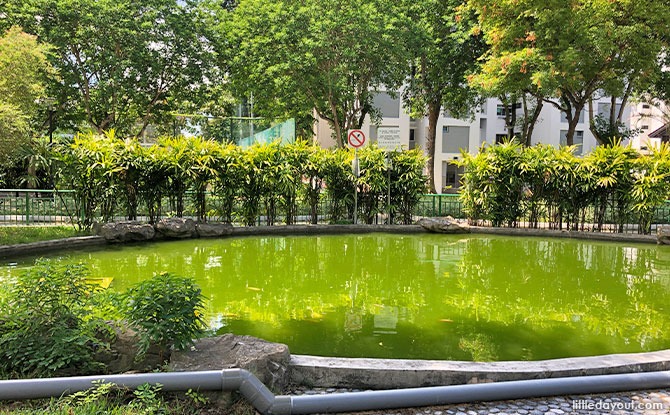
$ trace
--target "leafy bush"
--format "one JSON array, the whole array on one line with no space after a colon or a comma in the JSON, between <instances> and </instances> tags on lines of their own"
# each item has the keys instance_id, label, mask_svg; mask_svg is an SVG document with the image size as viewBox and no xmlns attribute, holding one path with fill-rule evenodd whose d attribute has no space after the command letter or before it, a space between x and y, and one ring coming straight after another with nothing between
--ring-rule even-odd
<instances>
[{"instance_id":1,"label":"leafy bush","mask_svg":"<svg viewBox=\"0 0 670 415\"><path fill-rule=\"evenodd\" d=\"M87 282L87 269L82 265L61 265L47 260L39 260L33 268L19 275L15 283L9 290L0 317L0 372L5 376L50 376L60 374L84 374L102 371L105 367L95 360L96 351L109 345L100 340L107 331L103 320L93 316L89 306L91 300L96 294L96 286Z\"/></svg>"},{"instance_id":2,"label":"leafy bush","mask_svg":"<svg viewBox=\"0 0 670 415\"><path fill-rule=\"evenodd\" d=\"M161 360L167 357L171 348L182 349L192 345L193 339L204 333L204 323L201 316L201 311L203 307L203 297L200 289L192 279L175 276L169 273L161 273L148 280L143 281L129 290L125 295L125 315L128 322L137 330L140 337L139 348L139 356L144 355L152 344L158 345Z\"/></svg>"},{"instance_id":3,"label":"leafy bush","mask_svg":"<svg viewBox=\"0 0 670 415\"><path fill-rule=\"evenodd\" d=\"M235 209L239 207L239 219L247 226L258 224L261 214L268 225L275 224L282 213L287 224L295 224L300 198L308 203L312 223L318 220L318 207L325 188L330 199L329 212L331 222L350 221L353 215L354 187L358 185L361 219L370 224L378 213L388 210L384 201L388 190L389 172L384 163L384 152L374 146L360 149L361 176L357 179L352 174L353 151L347 149L325 150L301 141L283 146L279 141L264 145L254 145L247 149L192 137L163 137L152 147L144 148L134 139L122 140L111 131L104 136L78 135L72 143L55 145L52 149L54 180L57 188L70 188L74 189L75 207L68 213L81 229L89 229L96 220L108 221L120 213L114 210L123 206L125 216L131 220L145 214L153 224L161 214L163 197L169 198L171 211L178 217L193 213L202 223L211 215L218 215L225 222L233 222ZM407 180L399 185L392 184L392 212L401 213L403 223L411 222L410 210L417 200L417 191L423 191L425 179L423 171L416 168L416 161L424 160L419 151L394 154L396 160L390 173L393 180ZM212 203L205 198L209 191L213 194ZM192 210L187 204L192 199ZM138 211L145 206L146 212Z\"/></svg>"},{"instance_id":4,"label":"leafy bush","mask_svg":"<svg viewBox=\"0 0 670 415\"><path fill-rule=\"evenodd\" d=\"M464 182L461 199L470 221L487 220L494 226L517 226L520 218L527 214L531 226L537 227L540 220L547 220L554 229L583 230L589 221L600 232L605 223L615 224L617 232L624 232L626 224L637 223L641 233L649 233L654 212L664 203L669 194L668 179L670 175L670 151L666 144L649 156L641 156L630 147L616 146L600 146L582 159L574 155L574 147L564 147L557 149L550 146L522 147L514 142L484 148L476 155L464 154L460 165L465 167Z\"/></svg>"},{"instance_id":5,"label":"leafy bush","mask_svg":"<svg viewBox=\"0 0 670 415\"><path fill-rule=\"evenodd\" d=\"M390 183L391 187L392 211L392 215L399 221L404 224L410 224L414 222L412 216L416 209L423 195L427 189L426 177L423 171L426 162L426 158L422 153L419 149L407 151L391 153L392 166Z\"/></svg>"}]
</instances>

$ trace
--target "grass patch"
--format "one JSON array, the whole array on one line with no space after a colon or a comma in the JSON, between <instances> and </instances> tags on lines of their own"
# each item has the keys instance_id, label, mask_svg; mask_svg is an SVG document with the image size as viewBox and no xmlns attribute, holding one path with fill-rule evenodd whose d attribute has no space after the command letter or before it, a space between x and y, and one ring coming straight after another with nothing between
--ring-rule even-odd
<instances>
[{"instance_id":1,"label":"grass patch","mask_svg":"<svg viewBox=\"0 0 670 415\"><path fill-rule=\"evenodd\" d=\"M76 231L72 226L0 226L0 245L10 245L51 240L77 236L86 236L90 234Z\"/></svg>"},{"instance_id":2,"label":"grass patch","mask_svg":"<svg viewBox=\"0 0 670 415\"><path fill-rule=\"evenodd\" d=\"M191 390L181 394L163 393L161 384L150 385L145 384L132 391L124 388L120 388L111 383L102 381L94 383L93 387L85 391L77 392L71 395L58 398L8 403L0 406L0 415L91 415L95 414L116 415L197 415L201 414L218 415L228 412L211 404L205 396Z\"/></svg>"}]
</instances>

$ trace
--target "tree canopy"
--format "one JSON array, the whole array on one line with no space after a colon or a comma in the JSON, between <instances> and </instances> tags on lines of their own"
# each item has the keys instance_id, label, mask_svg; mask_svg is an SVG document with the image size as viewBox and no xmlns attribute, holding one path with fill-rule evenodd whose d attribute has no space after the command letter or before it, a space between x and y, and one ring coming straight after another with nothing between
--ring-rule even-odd
<instances>
[{"instance_id":1,"label":"tree canopy","mask_svg":"<svg viewBox=\"0 0 670 415\"><path fill-rule=\"evenodd\" d=\"M476 90L468 85L466 78L478 68L478 58L484 51L483 37L472 33L468 29L474 23L472 13L458 13L458 7L462 2L455 0L421 0L408 5L412 18L413 26L407 45L412 54L412 66L404 93L405 102L414 116L419 117L428 116L428 131L425 148L427 156L427 169L429 177L429 189L435 194L434 175L434 162L437 122L442 109L446 109L455 118L466 118L480 102L479 96Z\"/></svg>"},{"instance_id":2,"label":"tree canopy","mask_svg":"<svg viewBox=\"0 0 670 415\"><path fill-rule=\"evenodd\" d=\"M241 0L224 27L229 36L229 59L231 82L240 96L253 96L258 113L274 115L304 113L313 110L332 126L337 144L342 147L347 129L360 127L367 115L374 115L373 92L378 89L396 90L403 80L407 66L406 50L397 41L403 38L407 18L391 3L379 1L347 0L343 1L325 0Z\"/></svg>"},{"instance_id":3,"label":"tree canopy","mask_svg":"<svg viewBox=\"0 0 670 415\"><path fill-rule=\"evenodd\" d=\"M46 45L38 43L36 37L23 32L21 28L14 26L0 37L0 156L4 159L14 153L23 144L27 143L31 139L32 131L41 123L37 116L39 102L45 95L45 80L50 68L47 61L48 49Z\"/></svg>"},{"instance_id":4,"label":"tree canopy","mask_svg":"<svg viewBox=\"0 0 670 415\"><path fill-rule=\"evenodd\" d=\"M135 135L141 134L150 122L160 123L185 101L200 101L206 97L207 87L219 81L218 72L197 4L190 1L166 0L155 0L139 2L128 0L113 1L77 0L29 0L13 19L22 23L25 28L54 46L54 63L62 80L50 84L50 93L58 99L61 118L65 114L75 123L83 120L94 130L99 132L112 129Z\"/></svg>"},{"instance_id":5,"label":"tree canopy","mask_svg":"<svg viewBox=\"0 0 670 415\"><path fill-rule=\"evenodd\" d=\"M567 144L572 145L574 132L582 112L595 95L600 93L621 98L624 102L633 90L641 84L657 64L657 58L667 38L670 3L666 0L582 0L567 2L560 0L543 1L529 0L506 2L487 0L469 0L467 5L479 14L479 29L484 33L490 48L479 75L471 80L485 90L511 92L523 90L540 91L540 96L566 114L569 124Z\"/></svg>"}]
</instances>

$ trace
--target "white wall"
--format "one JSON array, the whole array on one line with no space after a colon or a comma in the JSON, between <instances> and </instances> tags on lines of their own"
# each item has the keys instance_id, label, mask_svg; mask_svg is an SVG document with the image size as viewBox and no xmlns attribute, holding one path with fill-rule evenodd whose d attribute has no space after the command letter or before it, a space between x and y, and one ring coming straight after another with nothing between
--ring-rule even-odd
<instances>
[{"instance_id":1,"label":"white wall","mask_svg":"<svg viewBox=\"0 0 670 415\"><path fill-rule=\"evenodd\" d=\"M477 153L482 145L495 145L497 134L507 134L504 117L497 115L497 106L502 103L497 99L488 99L471 119L463 120L452 118L447 114L443 114L438 120L435 148L435 186L439 193L443 188L445 176L444 168L445 164L461 158L460 152L444 152L442 135L444 126L469 127L469 138L466 149L471 153ZM385 127L399 127L401 132L401 140L403 148L417 147L424 148L428 129L427 118L413 120L402 106L400 99L397 100L400 110L397 117L383 117L378 126ZM532 144L544 143L559 147L561 143L561 131L567 131L568 123L563 119L559 110L549 103L545 103L533 133ZM583 113L583 121L578 124L576 131L581 131L583 135L582 154L586 154L594 149L597 143L589 128L589 120L588 107ZM322 146L327 148L335 146L328 123L320 119L317 125L316 139ZM633 128L640 123L642 104L630 105L625 109L624 116L625 123ZM361 129L366 133L367 144L376 141L376 126L372 125L368 116ZM646 135L662 125L649 121L649 128L644 131ZM597 113L598 103L610 103L609 97L594 101L594 108ZM639 149L643 139L636 138L630 141L633 146ZM410 144L410 129L415 129L415 142ZM522 110L518 109L518 120L522 117Z\"/></svg>"}]
</instances>

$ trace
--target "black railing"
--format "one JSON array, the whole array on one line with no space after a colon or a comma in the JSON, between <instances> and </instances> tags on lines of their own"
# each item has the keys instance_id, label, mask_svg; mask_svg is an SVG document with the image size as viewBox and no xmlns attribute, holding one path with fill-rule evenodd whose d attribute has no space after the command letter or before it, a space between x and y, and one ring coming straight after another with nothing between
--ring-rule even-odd
<instances>
[{"instance_id":1,"label":"black railing","mask_svg":"<svg viewBox=\"0 0 670 415\"><path fill-rule=\"evenodd\" d=\"M511 223L497 223L489 218L467 218L458 194L426 194L421 197L413 212L413 218L450 216L457 219L469 219L472 224L487 226L498 226L524 228L574 230L594 232L642 233L655 232L658 225L670 223L670 200L655 210L651 220L651 227L647 229L642 228L636 215L629 211L620 212L612 202L603 210L597 212L593 209L587 209L570 216L554 207L538 206L527 208L517 220ZM74 192L69 190L56 191L50 190L2 189L0 193L0 225L75 224L82 221L82 213L75 202ZM333 209L331 200L324 195L314 209L302 198L298 198L290 210L278 201L273 214L269 216L263 204L254 222L258 225L294 223L298 224L315 223L353 223L353 205L343 204L337 212ZM207 194L207 221L225 221L221 200L216 195ZM243 200L236 200L232 208L231 223L241 225L245 222L243 216ZM372 216L372 224L388 223L387 200L379 200L380 213ZM161 204L159 217L176 216L177 212L173 201L165 197ZM182 216L196 219L196 210L192 195L188 194L185 201ZM138 206L137 220L148 222L150 216L144 207ZM118 204L111 220L125 220L125 215L122 206ZM396 214L392 222L400 223L401 218ZM291 217L287 219L286 212L291 210Z\"/></svg>"}]
</instances>

